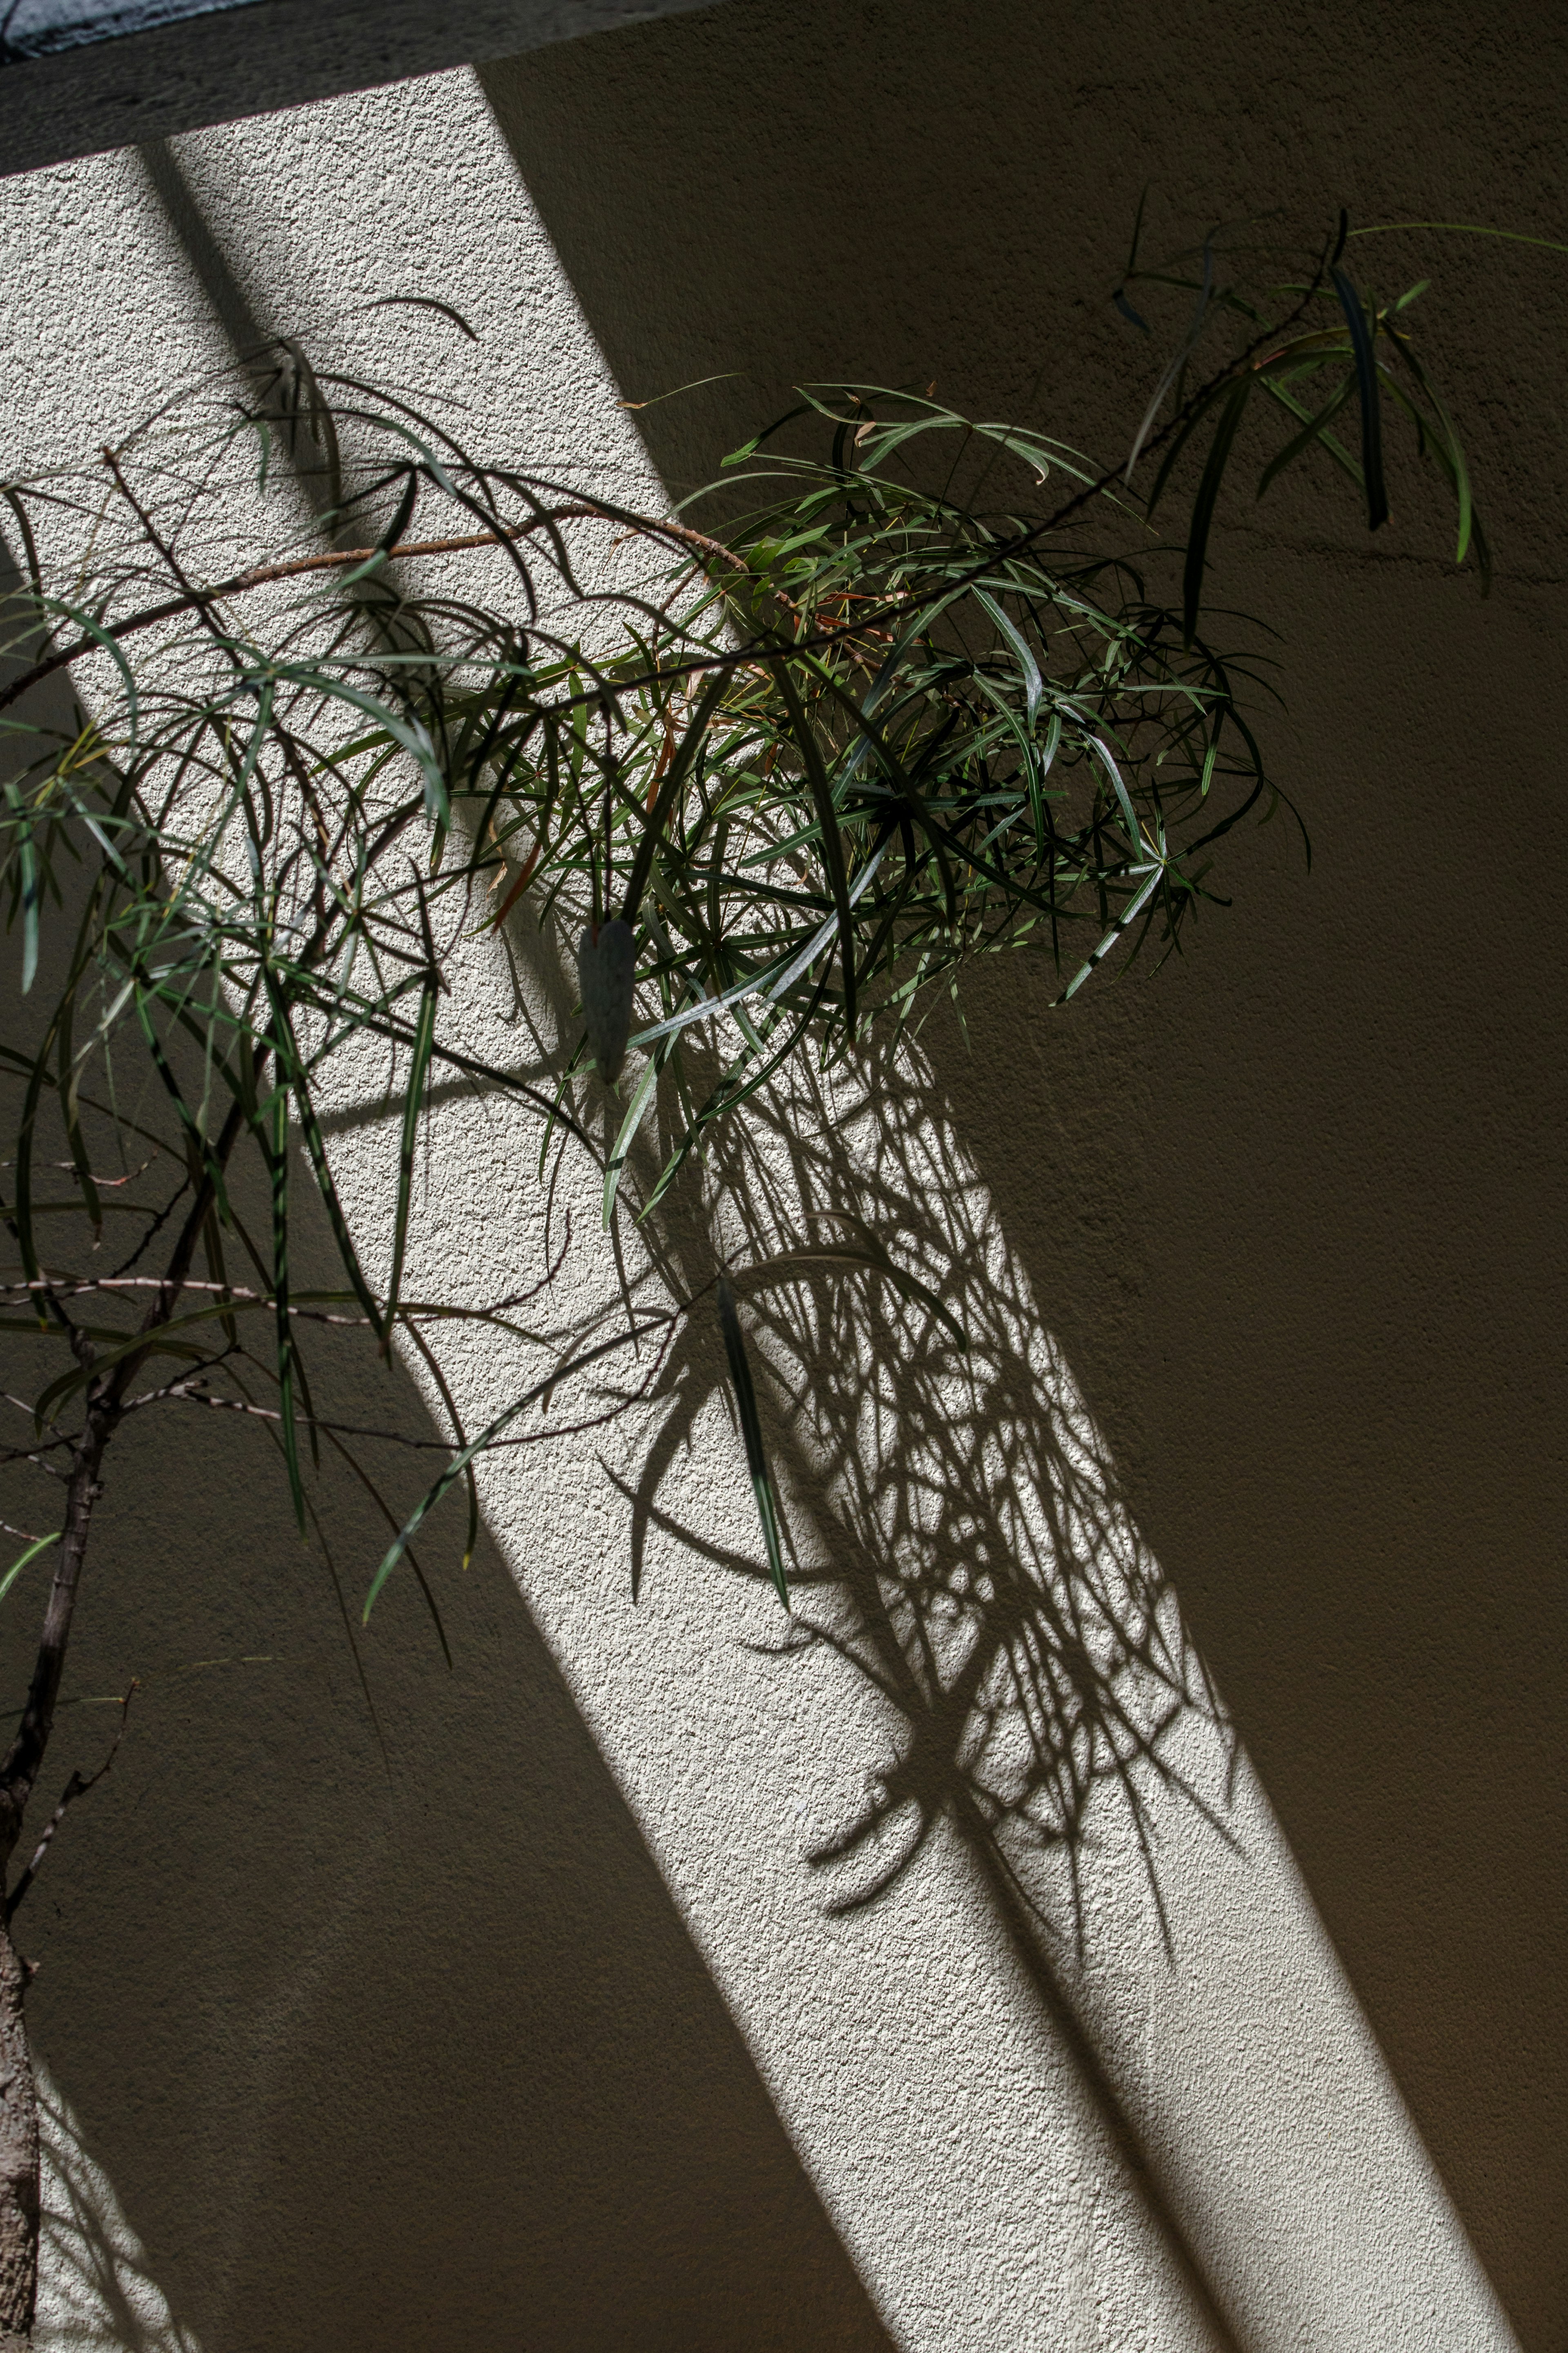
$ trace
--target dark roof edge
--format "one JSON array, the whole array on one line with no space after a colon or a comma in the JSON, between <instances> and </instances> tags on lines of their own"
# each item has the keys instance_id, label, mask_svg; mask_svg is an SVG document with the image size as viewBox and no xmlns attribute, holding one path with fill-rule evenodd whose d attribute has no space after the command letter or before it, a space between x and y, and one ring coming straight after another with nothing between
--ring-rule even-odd
<instances>
[{"instance_id":1,"label":"dark roof edge","mask_svg":"<svg viewBox=\"0 0 1568 2353\"><path fill-rule=\"evenodd\" d=\"M486 59L667 14L714 4L712 0L254 0L234 6L6 65L0 71L0 176Z\"/></svg>"}]
</instances>

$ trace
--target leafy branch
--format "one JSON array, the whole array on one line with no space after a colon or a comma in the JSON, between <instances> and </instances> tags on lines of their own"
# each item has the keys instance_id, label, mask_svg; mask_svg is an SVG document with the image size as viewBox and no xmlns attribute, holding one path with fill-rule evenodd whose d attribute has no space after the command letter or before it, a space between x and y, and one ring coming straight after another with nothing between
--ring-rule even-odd
<instances>
[{"instance_id":1,"label":"leafy branch","mask_svg":"<svg viewBox=\"0 0 1568 2353\"><path fill-rule=\"evenodd\" d=\"M818 384L725 462L710 491L723 535L484 458L401 393L313 362L292 338L177 395L95 458L0 485L21 568L0 614L0 883L21 980L0 1058L12 1099L0 1211L16 1261L0 1271L0 1327L42 1356L7 1467L64 1483L64 1513L0 1575L0 1600L47 1555L51 1576L26 1705L0 1772L0 1870L16 1852L50 1740L106 1456L128 1417L191 1407L233 1412L276 1444L300 1531L321 1535L313 1480L323 1444L366 1488L390 1532L363 1614L406 1561L447 1647L433 1589L413 1547L430 1514L461 1488L472 1552L484 1456L608 1419L651 1394L676 1334L713 1312L773 1587L789 1607L786 1546L743 1307L819 1273L891 1289L944 1344L966 1345L952 1303L846 1210L835 1233L677 1282L659 1252L658 1210L793 1062L840 1065L876 1030L890 1043L984 955L1045 955L1065 1004L1097 976L1179 948L1219 890L1226 839L1280 804L1254 723L1266 684L1244 632L1205 615L1215 528L1238 466L1257 464L1256 496L1310 458L1351 483L1373 531L1390 512L1384 422L1402 418L1455 507L1457 560L1490 571L1459 436L1410 321L1419 285L1380 303L1347 275L1344 216L1284 286L1253 288L1215 239L1152 268L1140 260L1142 215L1116 303L1134 330L1153 332L1130 296L1188 305L1127 457L1100 466L1034 426L976 421L909 388ZM537 1121L542 1179L581 1155L615 1249L621 1303L557 1328L535 1304L557 1275L483 1303L416 1296L420 1159L445 1090L504 1097ZM325 1327L412 1349L439 1395L448 1435L422 1440L317 1411L315 1347ZM451 973L481 937L507 965L540 1052L525 1068L473 1050L452 1018ZM389 1214L374 1250L340 1196L331 1113L363 1096L370 1047L387 1059L378 1192ZM447 1324L540 1352L544 1367L470 1435L434 1345ZM358 1450L387 1443L447 1458L412 1510L395 1511ZM307 1169L331 1237L332 1282L299 1280L297 1187ZM650 1345L637 1388L596 1394L572 1424L547 1419L556 1391ZM635 1300L621 1257L635 1216L665 1303ZM21 1970L0 1933L0 2039L20 2037ZM132 1256L104 1271L95 1262L110 1217L145 1221ZM0 2292L0 2332L30 2325L26 2265ZM75 1778L7 1904L7 1923L70 1799L91 1784ZM1153 524L1195 467L1185 529L1166 541ZM576 1008L551 1031L550 987Z\"/></svg>"}]
</instances>

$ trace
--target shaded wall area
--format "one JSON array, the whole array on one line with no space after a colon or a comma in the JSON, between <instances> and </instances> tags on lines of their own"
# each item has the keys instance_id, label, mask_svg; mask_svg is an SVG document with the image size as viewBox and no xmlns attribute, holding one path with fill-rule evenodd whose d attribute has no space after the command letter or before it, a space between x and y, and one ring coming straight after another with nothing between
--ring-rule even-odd
<instances>
[{"instance_id":1,"label":"shaded wall area","mask_svg":"<svg viewBox=\"0 0 1568 2353\"><path fill-rule=\"evenodd\" d=\"M452 1668L413 1587L390 1592L366 1632L354 1621L386 1528L374 1505L328 1452L318 1504L333 1553L301 1545L265 1430L198 1411L129 1421L113 1446L38 1816L72 1772L101 1763L129 1682L139 1683L114 1770L65 1820L17 1927L38 1972L27 2015L48 2075L54 2154L44 2343L76 2353L329 2353L402 2346L568 2348L872 2348L889 2341L646 1842L492 1542L458 1575L451 1527L432 1549ZM26 344L23 362L68 373L28 404L29 427L69 440L123 423L139 361L194 371L215 355L202 290L237 343L260 332L196 208L187 203L164 244L158 225L182 186L167 151L155 157L160 206L133 156L18 189L15 213L75 289L69 331ZM411 1381L351 1343L315 1352L321 1412L431 1446L432 1426ZM0 1614L0 1689L24 1689L47 1563L34 1565ZM432 1455L369 1448L395 1515L422 1492ZM324 1219L308 1185L296 1190L303 1282L333 1279ZM55 1496L8 1464L6 1518L47 1527ZM8 1041L51 1003L47 962L29 1000L8 1008ZM74 733L68 700L54 682L39 719ZM9 1349L1 1388L28 1393ZM264 1228L266 1200L240 1196L242 1214ZM112 258L94 281L83 253Z\"/></svg>"},{"instance_id":2,"label":"shaded wall area","mask_svg":"<svg viewBox=\"0 0 1568 2353\"><path fill-rule=\"evenodd\" d=\"M177 2322L207 2348L261 2344L861 2345L880 2340L747 2058L498 1560L443 1581L458 1672L448 1683L411 1590L372 1634L367 1668L390 1762L368 1725L331 1588L306 1567L273 1485L189 1438L195 1492L148 1453L121 1515L78 1654L78 1692L105 1694L142 1671L138 1763L131 1749L64 1834L28 1935L45 1961L34 2017L89 2152L116 2185ZM1550 1474L1500 1411L1475 1440L1459 1401L1413 1365L1458 1338L1472 1390L1544 1392L1548 1310L1525 1311L1550 1260L1515 1267L1508 1237L1482 1247L1537 1184L1510 1176L1508 1023L1543 1018L1550 970L1517 965L1492 1027L1474 1011L1500 983L1470 950L1477 879L1432 829L1386 860L1328 935L1352 947L1365 976L1356 1019L1323 953L1323 839L1363 773L1300 753L1320 836L1320 881L1308 888L1277 829L1238 871L1244 909L1152 992L1122 992L1063 1025L1039 1005L1025 1051L1014 975L981 998L974 1060L929 1032L1008 1240L1113 1440L1421 2120L1532 2344L1559 2326L1542 2059L1551 1978L1535 1968L1554 1852L1540 1831L1542 1714L1516 1676L1500 1694L1473 1630L1484 1600L1500 1645L1539 1656L1539 1599L1525 1580L1550 1526ZM1215 16L1184 19L1187 98L1141 17L926 8L734 11L492 82L502 119L625 390L633 396L742 356L770 379L804 366L905 373L940 338L942 388L1131 422L1141 394L1102 306L1136 190L1121 191L1121 145L1246 181L1300 153L1292 96L1190 135L1192 79L1230 36ZM837 1969L816 1891L730 1919L727 1996L765 2065L769 2031L793 2004L768 2077L858 2173L840 2222L920 2282L949 2272L902 2340L1023 2338L1008 2293L1037 2318L1061 2281L1012 2261L1054 2244L1035 2224L1069 2165L1107 2205L984 1962L984 1924L918 1890ZM483 292L525 404L560 361L580 394L587 375L514 213L514 185L460 111L422 111L419 92L202 150L216 255L255 314L279 287L312 319L367 290ZM682 1817L659 1853L687 1918L727 1916L712 1889L787 1874L789 1773L817 1742L798 1802L853 1807L882 1727L868 1718L834 1743L802 1683L768 1694L707 1605L633 1640L604 1612L576 1648L574 1688L623 1783ZM1362 603L1331 603L1343 512L1286 510L1308 674L1340 681L1323 728L1381 747L1382 772L1452 781L1426 731L1435 708L1462 747L1489 678L1453 591L1406 607L1356 553L1345 576ZM148 207L61 179L62 267L100 377L25 351L34 400L118 397L110 338L149 317L172 346L201 280L234 332L226 288L182 217L170 290L154 300ZM624 1586L626 1520L586 1459L517 1482L496 1525L549 1632L598 1575ZM719 394L683 446L674 406L647 414L649 438L673 479L755 422L762 386ZM1164 2346L1138 2267L1078 2244L1078 2338L1106 2340L1108 2291ZM517 1240L489 1146L455 1127L440 1165L460 1203L482 1194L506 1247ZM677 1499L753 1539L728 1430ZM1323 108L1342 89L1342 34L1318 19L1295 71ZM1399 1521L1422 1519L1397 1612L1370 1610ZM1300 1985L1283 1971L1279 2032L1253 2046L1268 2109ZM1383 80L1430 120L1454 55ZM1549 741L1550 696L1520 732L1510 775L1527 782ZM349 1514L339 1530L350 1594L382 1531ZM381 1383L342 1368L345 1412L381 1419ZM1045 2120L1045 2160L1012 2173L1018 2114ZM1484 625L1522 660L1518 582ZM1411 1466L1407 1490L1385 1496L1369 1432ZM661 1596L697 1573L673 1543L649 1584ZM1541 381L1539 315L1517 342L1521 380ZM989 2106L965 2178L963 2098ZM1237 2237L1255 2211L1234 2181L1225 2220ZM1329 1635L1350 1678L1338 1701L1322 1666ZM1447 1250L1435 1344L1428 1259ZM1474 1144L1479 1102L1500 1140L1489 1162ZM921 1996L920 2032L902 2033L905 1989Z\"/></svg>"},{"instance_id":3,"label":"shaded wall area","mask_svg":"<svg viewBox=\"0 0 1568 2353\"><path fill-rule=\"evenodd\" d=\"M1315 839L1311 877L1282 823L1235 848L1235 913L1206 917L1182 966L1060 1015L1044 971L994 971L970 1002L972 1051L939 1021L927 1033L968 1145L1126 1476L1138 1522L1173 1578L1418 2123L1528 2346L1563 2345L1563 2120L1561 1645L1563 982L1552 927L1563 858L1552 824L1564 674L1554 513L1564 472L1554 358L1568 302L1568 259L1496 245L1386 239L1351 248L1370 281L1437 277L1427 322L1470 441L1500 558L1493 600L1450 576L1431 502L1406 495L1371 548L1348 504L1305 486L1230 522L1216 593L1281 625L1287 714L1270 738ZM991 415L1018 413L1100 453L1127 445L1148 388L1148 353L1108 310L1143 183L1157 239L1282 207L1285 227L1437 217L1562 234L1562 32L1531 6L1348 19L1340 9L1071 7L770 5L747 5L487 69L484 84L594 331L628 396L644 399L723 368L745 375L641 416L665 479L689 489L805 375L924 382Z\"/></svg>"},{"instance_id":4,"label":"shaded wall area","mask_svg":"<svg viewBox=\"0 0 1568 2353\"><path fill-rule=\"evenodd\" d=\"M465 1577L441 1553L440 1604L455 1665L449 1673L413 1584L391 1591L355 1648L321 1550L300 1545L264 1432L194 1410L176 1430L150 1414L119 1437L48 1780L101 1761L127 1680L142 1679L112 1777L71 1812L19 1921L40 1970L28 2015L54 2083L68 2094L83 2151L113 2188L142 2247L140 2270L200 2353L454 2344L478 2348L876 2348L889 2341L797 2161L749 2055L608 1772L488 1538ZM96 2269L91 2346L172 2353L184 2337L142 2338L114 2303L133 2283L91 2211L56 2247L51 2270ZM428 1438L429 1423L406 1378L342 1350L317 1360L340 1418ZM341 1469L317 1497L351 1615L385 1534L370 1503ZM429 1458L366 1448L395 1509L408 1508ZM23 1675L27 1611L5 1620L7 1689Z\"/></svg>"},{"instance_id":5,"label":"shaded wall area","mask_svg":"<svg viewBox=\"0 0 1568 2353\"><path fill-rule=\"evenodd\" d=\"M782 2126L769 2094L636 1823L488 1531L461 1575L450 1526L427 1553L440 1619L400 1579L363 1628L359 1606L387 1533L416 1501L442 1450L412 1381L362 1340L316 1328L307 1349L321 1416L386 1436L357 1450L381 1503L325 1445L310 1487L313 1541L300 1540L268 1426L169 1405L128 1418L109 1450L56 1729L29 1831L35 1837L68 1778L103 1765L133 1684L110 1772L62 1820L16 1928L37 1973L26 2014L43 2073L46 2182L40 2344L58 2353L374 2353L385 2345L686 2353L872 2353L890 2342ZM25 1690L49 1563L27 1569L0 1615L0 1691ZM24 1401L60 1366L7 1335L1 1371L6 1450L29 1442ZM319 1195L304 1183L292 1198L300 1282L331 1287L340 1276ZM5 1024L12 1046L51 1009L68 926L47 924L37 986ZM58 1493L26 1461L5 1461L5 1514L47 1528ZM78 722L58 680L30 700L36 723L70 739ZM235 1208L254 1234L268 1214L252 1171L234 1170ZM107 1126L87 1114L95 1166L113 1165ZM45 1109L41 1197L50 1198L52 1139ZM142 1229L109 1216L111 1247ZM0 546L0 596L18 578Z\"/></svg>"},{"instance_id":6,"label":"shaded wall area","mask_svg":"<svg viewBox=\"0 0 1568 2353\"><path fill-rule=\"evenodd\" d=\"M447 0L438 7L410 0L342 0L327 11L309 0L14 0L0 25L0 174L17 174L216 123L227 122L446 69L478 57L495 57L647 16L692 0Z\"/></svg>"}]
</instances>

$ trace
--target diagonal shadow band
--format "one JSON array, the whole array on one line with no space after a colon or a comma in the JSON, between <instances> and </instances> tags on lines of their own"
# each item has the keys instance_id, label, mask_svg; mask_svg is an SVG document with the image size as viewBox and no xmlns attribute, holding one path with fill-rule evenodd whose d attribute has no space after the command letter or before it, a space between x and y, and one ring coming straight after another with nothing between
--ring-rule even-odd
<instances>
[{"instance_id":1,"label":"diagonal shadow band","mask_svg":"<svg viewBox=\"0 0 1568 2353\"><path fill-rule=\"evenodd\" d=\"M858 1317L837 1330L824 1313L815 1325L776 1319L770 1335L794 1425L780 1441L798 1524L812 1526L802 1585L822 1580L811 1640L847 1658L905 1714L909 1739L889 1787L844 1832L822 1869L861 1862L887 1832L913 1814L916 1843L844 1901L862 1904L898 1883L935 1821L952 1820L987 1863L1003 1915L1016 1922L1067 2017L1075 2016L1069 1948L1084 1943L1074 1875L1093 1813L1113 1800L1131 1820L1155 1905L1160 1890L1143 1820L1146 1784L1215 1810L1166 1753L1194 1716L1223 1732L1223 1719L1187 1647L1158 1573L1129 1541L1104 1454L1014 1335L994 1334L994 1382L966 1421L954 1412L949 1387L912 1376L928 1337ZM747 1240L754 1245L844 1201L881 1215L940 1282L954 1263L984 1292L984 1269L964 1266L964 1248L983 1253L984 1235L933 1231L910 1212L915 1176L896 1174L888 1147L884 1198L858 1153L778 1166L777 1140L722 1191ZM703 1203L689 1200L671 1224L666 1267L689 1282L711 1267L715 1235ZM665 1398L695 1413L718 1377L699 1346L671 1371ZM1139 2136L1114 2084L1115 2051L1098 2061L1089 2025L1079 2021L1079 2039L1114 2109L1108 2128L1136 2151ZM889 1393L863 1375L868 1328L889 1346ZM1170 2232L1182 2227L1150 2161L1135 2168ZM966 1181L952 1170L918 1182L937 1201ZM535 962L542 988L559 994L549 943ZM1016 1525L994 1511L999 1493L1026 1499ZM1034 1329L1033 1308L1014 1294L1009 1308ZM1202 2280L1192 2256L1177 2253L1178 2268Z\"/></svg>"},{"instance_id":2,"label":"diagonal shadow band","mask_svg":"<svg viewBox=\"0 0 1568 2353\"><path fill-rule=\"evenodd\" d=\"M863 1677L900 1726L895 1761L875 1771L866 1806L807 1857L837 1883L828 1908L843 1914L873 1905L902 1883L941 1823L956 1831L1193 2301L1220 2345L1245 2342L1211 2284L1181 2208L1182 2185L1163 2178L1122 2087L1113 2021L1085 2015L1075 1978L1089 1958L1078 1862L1115 1806L1131 1824L1163 1940L1171 1947L1145 1784L1180 1799L1234 1846L1222 1810L1166 1752L1196 1717L1236 1765L1236 1743L1163 1577L1133 1532L1116 1477L954 1141L940 1090L909 1049L847 1076L835 1099L808 1071L752 1101L750 1123L726 1131L712 1157L711 1197L724 1207L726 1251L770 1375L770 1435L787 1493L795 1622L773 1650L782 1662L823 1647ZM693 1329L673 1349L657 1394L657 1424L630 1477L605 1467L632 1507L632 1577L641 1580L650 1525L724 1572L765 1583L766 1562L717 1544L658 1501L723 1376L710 1334ZM933 1287L968 1335L966 1356L889 1288L806 1277L748 1295L745 1267L847 1218L865 1221ZM644 1182L656 1176L659 1156L644 1149Z\"/></svg>"},{"instance_id":3,"label":"diagonal shadow band","mask_svg":"<svg viewBox=\"0 0 1568 2353\"><path fill-rule=\"evenodd\" d=\"M1083 1926L1070 1892L1093 1801L1113 1788L1134 1820L1154 1905L1160 1902L1140 1782L1145 1771L1199 1805L1197 1792L1162 1755L1171 1730L1189 1709L1218 1714L1159 1577L1129 1535L1110 1471L1084 1417L1060 1417L1018 1336L1032 1330L1034 1311L1009 1287L994 1297L984 1263L997 1244L973 1219L973 1191L952 1159L938 1176L909 1167L911 1135L943 1135L942 1108L930 1090L912 1093L889 1062L875 1072L868 1095L881 1182L867 1185L865 1147L846 1141L842 1110L774 1092L751 1136L739 1129L715 1170L716 1195L738 1208L746 1246L762 1257L812 1219L847 1208L914 1249L922 1264L963 1270L965 1322L992 1324L993 1377L958 1434L940 1378L917 1370L931 1351L897 1322L806 1335L775 1312L766 1326L775 1352L792 1349L816 1411L774 1430L791 1491L813 1505L812 1551L827 1555L826 1581L854 1630L823 1624L809 1635L853 1657L905 1715L906 1752L865 1818L844 1830L837 1860L868 1850L892 1818L912 1807L919 1826L906 1852L846 1904L862 1905L901 1874L937 1821L949 1820L972 1852L1056 2029L1073 2055L1116 2152L1207 2330L1230 2353L1243 2348L1177 2207L1051 1948L1060 1932L1048 1898L1030 1889L1009 1843L1067 1860L1072 1944L1082 1956ZM152 185L239 355L269 340L166 143L147 155ZM677 1405L651 1448L633 1532L634 1578L652 1489L719 1379L711 1342L694 1334L677 1352L658 1393ZM688 1296L712 1274L716 1233L700 1188L691 1186L661 1221L647 1271ZM514 922L510 950L546 1029L566 1030L568 1005L560 945ZM864 1349L871 1370L835 1398L820 1378L825 1365L858 1366ZM341 1105L326 1124L340 1137L360 1125L364 1109ZM627 1173L649 1189L656 1170L643 1141ZM891 1396L876 1397L877 1365L904 1368ZM928 1212L918 1237L907 1230L917 1191ZM974 1478L981 1457L1001 1450L988 1481ZM868 1450L861 1428L868 1416L883 1428Z\"/></svg>"}]
</instances>

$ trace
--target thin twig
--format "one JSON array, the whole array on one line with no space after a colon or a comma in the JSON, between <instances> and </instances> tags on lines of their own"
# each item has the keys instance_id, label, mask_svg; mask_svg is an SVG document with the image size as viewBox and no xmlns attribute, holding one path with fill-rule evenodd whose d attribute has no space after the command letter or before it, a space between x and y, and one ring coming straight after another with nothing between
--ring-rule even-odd
<instances>
[{"instance_id":1,"label":"thin twig","mask_svg":"<svg viewBox=\"0 0 1568 2353\"><path fill-rule=\"evenodd\" d=\"M45 1461L43 1452L21 1449L0 1450L0 1462L28 1461L52 1477L63 1480L68 1478L68 1473L57 1465ZM43 1442L46 1447L58 1448L71 1444L71 1440L63 1438Z\"/></svg>"},{"instance_id":2,"label":"thin twig","mask_svg":"<svg viewBox=\"0 0 1568 2353\"><path fill-rule=\"evenodd\" d=\"M571 1425L553 1425L533 1433L493 1440L484 1450L485 1453L531 1445L601 1426L643 1398L662 1361L673 1334L667 1333L649 1375L637 1390L622 1394L606 1412ZM200 1376L125 1401L124 1412L159 1402L178 1401L231 1410L275 1424L283 1420L282 1412L244 1400L205 1394L199 1385ZM398 1445L409 1450L437 1451L450 1456L461 1451L457 1440L410 1436L395 1430L345 1424L295 1411L296 1427L326 1434ZM637 1326L639 1333L649 1328L647 1324Z\"/></svg>"},{"instance_id":3,"label":"thin twig","mask_svg":"<svg viewBox=\"0 0 1568 2353\"><path fill-rule=\"evenodd\" d=\"M450 1303L399 1303L399 1320L488 1320L503 1315L530 1302L553 1282L564 1259L565 1245L555 1264L539 1282L493 1303L470 1307ZM168 1278L113 1275L0 1284L0 1303L58 1289L63 1296L75 1299L98 1293L112 1295L142 1290L163 1291ZM275 1293L225 1282L187 1278L182 1287L184 1292L211 1295L223 1303L237 1306L275 1306ZM331 1315L311 1303L314 1295L307 1292L289 1305L289 1313L304 1319L358 1327L370 1322L366 1315ZM28 1413L33 1409L21 1399L9 1398Z\"/></svg>"},{"instance_id":4,"label":"thin twig","mask_svg":"<svg viewBox=\"0 0 1568 2353\"><path fill-rule=\"evenodd\" d=\"M121 1721L107 1756L98 1770L84 1779L79 1772L74 1770L29 1862L5 1902L4 1921L7 1932L16 1911L34 1881L69 1804L96 1786L110 1769L123 1737L130 1704L139 1685L139 1679L133 1678L121 1703Z\"/></svg>"},{"instance_id":5,"label":"thin twig","mask_svg":"<svg viewBox=\"0 0 1568 2353\"><path fill-rule=\"evenodd\" d=\"M391 548L369 547L333 551L254 567L205 589L189 584L183 594L53 653L0 693L0 709L73 660L100 649L105 637L119 644L125 637L190 611L288 579L366 563L382 554L389 562L472 551L513 543L554 522L576 520L621 521L614 512L592 501L580 501L551 511L529 522L484 533L396 544ZM638 517L636 528L647 535L665 536L713 557L745 574L750 568L744 560L720 542L685 524ZM177 578L184 578L172 554L153 539Z\"/></svg>"},{"instance_id":6,"label":"thin twig","mask_svg":"<svg viewBox=\"0 0 1568 2353\"><path fill-rule=\"evenodd\" d=\"M368 562L381 553L390 560L459 552L511 543L557 520L625 520L601 505L583 501L499 531L432 541L328 553L252 568L210 588L192 590L50 655L0 693L0 710L70 661L100 649L103 636L118 643L126 636L191 609L277 581ZM1256 362L1265 344L1277 343L1307 312L1324 283L1329 248L1327 243L1301 300L1285 320L1262 331L1199 387L1142 447L1140 458L1153 456L1196 412L1213 392ZM979 579L996 561L1008 559L1057 531L1093 500L1112 491L1123 473L1125 461L1120 461L1071 495L1044 521L989 549L972 576ZM740 667L754 658L759 638L742 648L660 667L645 681L618 681L618 691ZM749 575L751 566L731 550L687 525L637 517L637 529L701 550ZM795 641L791 652L822 651L899 615L901 600L894 597L878 612ZM552 706L560 711L603 699L601 686Z\"/></svg>"}]
</instances>

